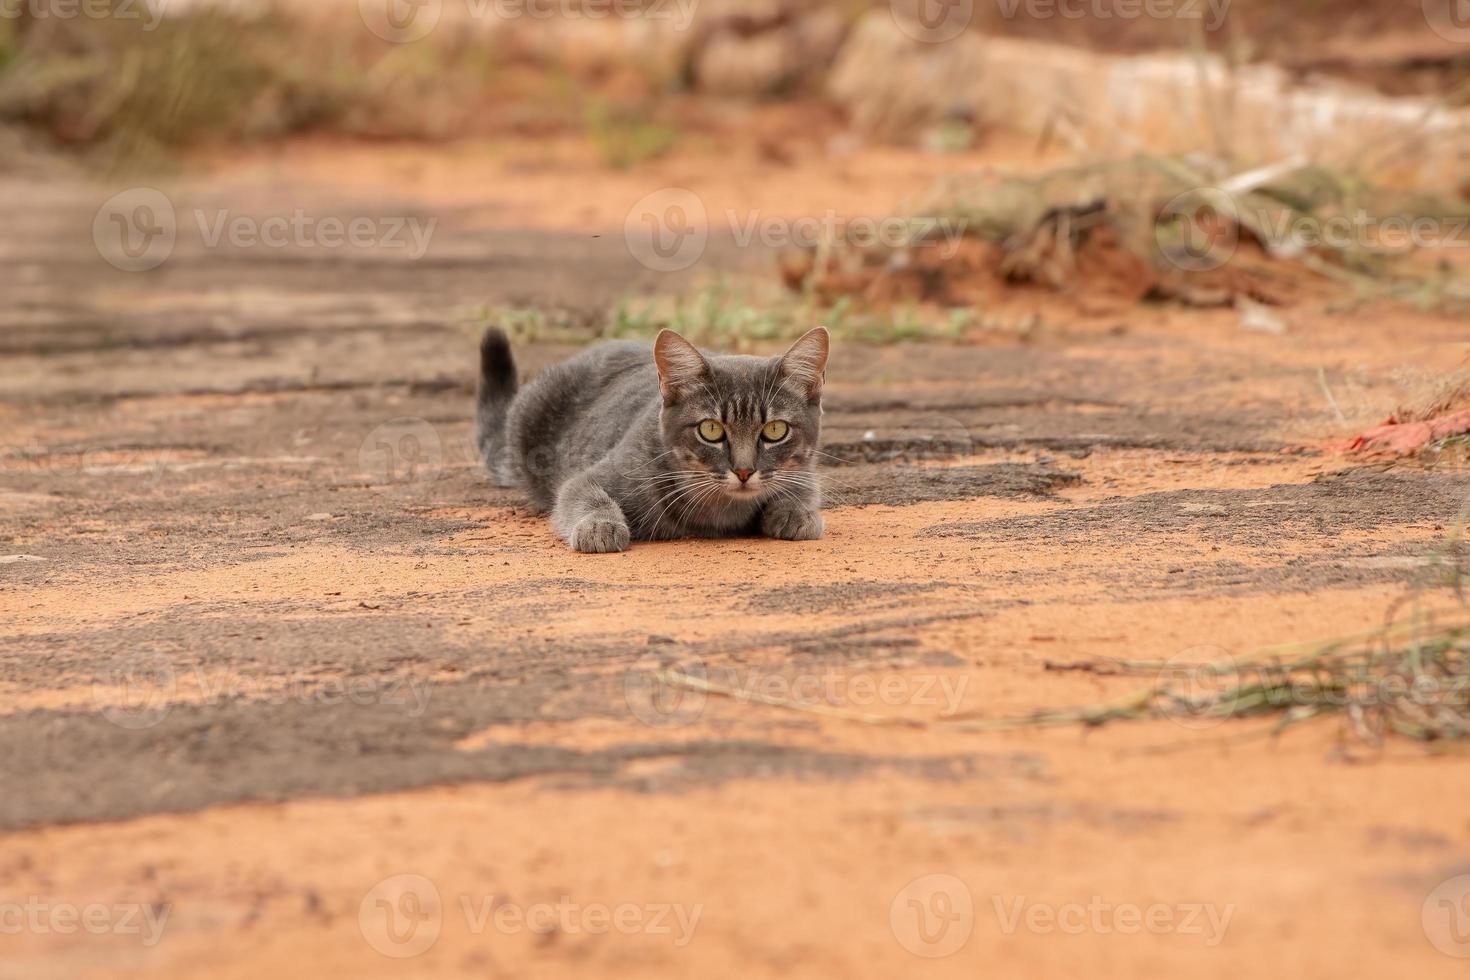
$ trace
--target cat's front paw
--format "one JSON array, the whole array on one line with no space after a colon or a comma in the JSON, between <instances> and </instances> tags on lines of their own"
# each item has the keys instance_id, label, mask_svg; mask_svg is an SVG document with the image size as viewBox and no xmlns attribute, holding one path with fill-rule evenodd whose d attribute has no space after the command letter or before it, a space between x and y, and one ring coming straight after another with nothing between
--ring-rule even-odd
<instances>
[{"instance_id":1,"label":"cat's front paw","mask_svg":"<svg viewBox=\"0 0 1470 980\"><path fill-rule=\"evenodd\" d=\"M573 529L569 542L574 550L584 553L605 553L626 551L629 546L630 540L630 531L626 524L616 521L589 518L581 522Z\"/></svg>"},{"instance_id":2,"label":"cat's front paw","mask_svg":"<svg viewBox=\"0 0 1470 980\"><path fill-rule=\"evenodd\" d=\"M762 532L767 536L784 540L816 540L822 536L824 528L824 520L819 512L812 510L778 508L765 512L762 518Z\"/></svg>"}]
</instances>

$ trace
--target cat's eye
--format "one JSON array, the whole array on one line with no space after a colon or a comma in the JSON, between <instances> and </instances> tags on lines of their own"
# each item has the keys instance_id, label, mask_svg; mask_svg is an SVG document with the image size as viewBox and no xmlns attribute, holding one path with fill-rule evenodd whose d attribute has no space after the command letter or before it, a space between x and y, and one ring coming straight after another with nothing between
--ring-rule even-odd
<instances>
[{"instance_id":1,"label":"cat's eye","mask_svg":"<svg viewBox=\"0 0 1470 980\"><path fill-rule=\"evenodd\" d=\"M709 442L718 442L724 438L725 431L721 422L713 419L707 419L700 422L698 426L698 434L705 440Z\"/></svg>"},{"instance_id":2,"label":"cat's eye","mask_svg":"<svg viewBox=\"0 0 1470 980\"><path fill-rule=\"evenodd\" d=\"M769 442L778 442L785 438L789 431L789 426L787 422L779 420L774 420L765 424L762 430L762 438Z\"/></svg>"}]
</instances>

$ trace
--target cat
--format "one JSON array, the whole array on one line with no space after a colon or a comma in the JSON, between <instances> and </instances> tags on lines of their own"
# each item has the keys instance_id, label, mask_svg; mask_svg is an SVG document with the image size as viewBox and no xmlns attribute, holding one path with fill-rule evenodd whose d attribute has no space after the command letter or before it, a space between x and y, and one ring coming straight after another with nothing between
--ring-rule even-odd
<instances>
[{"instance_id":1,"label":"cat","mask_svg":"<svg viewBox=\"0 0 1470 980\"><path fill-rule=\"evenodd\" d=\"M829 333L821 326L808 331L780 357L705 354L672 330L661 331L654 343L604 342L546 370L521 390L508 338L498 327L485 331L480 348L481 372L477 405L477 440L484 463L499 486L522 485L536 513L549 514L553 529L578 553L622 552L633 541L760 534L787 540L813 540L824 533L819 480L815 471L822 416L821 400L829 349Z\"/></svg>"}]
</instances>

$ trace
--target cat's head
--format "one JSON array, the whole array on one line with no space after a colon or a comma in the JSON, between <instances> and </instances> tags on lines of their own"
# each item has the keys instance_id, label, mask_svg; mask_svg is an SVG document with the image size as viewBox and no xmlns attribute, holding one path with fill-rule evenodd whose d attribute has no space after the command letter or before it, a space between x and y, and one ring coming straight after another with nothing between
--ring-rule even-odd
<instances>
[{"instance_id":1,"label":"cat's head","mask_svg":"<svg viewBox=\"0 0 1470 980\"><path fill-rule=\"evenodd\" d=\"M818 326L805 334L780 357L720 356L706 357L676 332L663 330L653 346L663 400L661 423L666 450L670 451L671 468L693 483L721 491L732 498L749 499L812 487L814 478L807 472L814 460L820 435L822 385L829 348L829 332Z\"/></svg>"}]
</instances>

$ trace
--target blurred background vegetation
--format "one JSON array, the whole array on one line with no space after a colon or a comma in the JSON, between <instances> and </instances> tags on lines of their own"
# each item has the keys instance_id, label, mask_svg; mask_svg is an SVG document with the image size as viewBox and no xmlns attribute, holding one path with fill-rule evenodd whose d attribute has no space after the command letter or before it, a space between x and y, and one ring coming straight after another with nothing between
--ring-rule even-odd
<instances>
[{"instance_id":1,"label":"blurred background vegetation","mask_svg":"<svg viewBox=\"0 0 1470 980\"><path fill-rule=\"evenodd\" d=\"M1283 4L1260 0L1179 0L1186 17L1100 16L1097 4L975 3L956 38L938 45L904 36L918 0L694 0L690 22L679 24L666 0L649 0L649 17L485 18L447 2L437 28L412 43L393 44L372 32L351 0L168 3L155 24L139 22L140 0L93 0L118 16L57 17L44 0L29 0L0 19L0 168L70 168L95 175L178 172L235 150L305 137L384 143L576 138L611 170L632 170L713 137L745 144L775 168L787 163L796 143L858 141L938 155L982 151L994 132L1021 130L1052 163L1021 178L986 167L915 196L907 217L942 217L965 225L968 246L939 266L922 246L858 250L821 247L780 258L786 298L745 301L719 285L675 303L610 312L608 330L644 333L662 323L724 324L719 333L781 335L815 320L840 320L858 334L904 322L904 334L952 336L987 320L974 313L999 289L1019 286L1203 306L1290 303L1296 292L1281 283L1281 264L1334 282L1358 296L1384 294L1428 306L1470 301L1450 265L1388 242L1289 251L1271 246L1265 223L1305 216L1317 222L1360 212L1436 219L1470 214L1462 169L1428 166L1465 151L1470 52L1430 31L1420 0L1320 0ZM1231 186L1257 217L1230 230L1248 245L1227 269L1183 273L1170 254L1187 246L1177 222L1159 222L1161 206L1195 187ZM1264 83L1283 105L1300 94L1359 102L1409 120L1393 138L1345 119L1330 140L1264 121L1258 104L1235 104ZM1158 141L1095 116L1111 99L1151 99L1169 119L1171 135ZM1027 50L994 68L992 43L1031 42L1054 64L1078 63L1066 87L1032 83ZM776 131L747 129L749 107L788 107L795 113ZM1132 92L1116 92L1109 70L1139 54L1160 56L1135 73ZM1153 81L1162 65L1172 71L1178 91Z\"/></svg>"},{"instance_id":2,"label":"blurred background vegetation","mask_svg":"<svg viewBox=\"0 0 1470 980\"><path fill-rule=\"evenodd\" d=\"M598 143L610 165L630 166L670 150L683 130L700 126L703 115L686 101L693 96L763 102L825 99L829 75L854 27L867 14L900 16L910 0L752 0L701 0L686 31L667 19L630 25L585 19L548 28L544 19L519 25L449 17L423 40L393 45L364 30L354 3L278 0L256 3L166 3L157 24L146 29L135 12L146 0L90 0L92 9L122 9L129 17L57 17L30 0L0 19L0 123L35 146L77 155L94 168L149 167L169 164L188 148L320 133L367 139L441 140L494 133L585 133ZM1382 47L1383 36L1412 22L1429 40L1418 0L1327 0L1282 4L1259 0L1235 0L1218 9L1198 0L1189 19L1045 15L1055 4L974 4L968 35L1029 38L1100 51L1211 50L1240 65L1270 60L1301 78L1338 77L1390 95L1430 95L1449 104L1465 104L1470 52ZM955 106L950 125L930 135L933 146L961 148L974 139L970 109ZM874 84L884 83L884 64L871 65Z\"/></svg>"}]
</instances>

